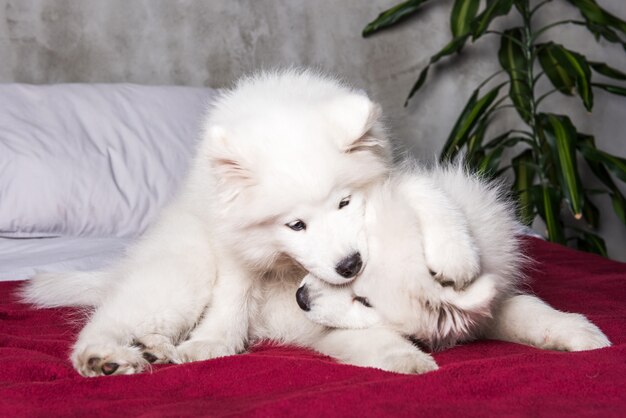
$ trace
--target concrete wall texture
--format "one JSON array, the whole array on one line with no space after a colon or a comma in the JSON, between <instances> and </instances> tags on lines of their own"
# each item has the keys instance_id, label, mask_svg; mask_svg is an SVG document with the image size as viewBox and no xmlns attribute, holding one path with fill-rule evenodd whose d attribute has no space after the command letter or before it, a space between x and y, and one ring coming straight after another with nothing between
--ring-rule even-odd
<instances>
[{"instance_id":1,"label":"concrete wall texture","mask_svg":"<svg viewBox=\"0 0 626 418\"><path fill-rule=\"evenodd\" d=\"M406 108L402 105L412 84L429 57L449 40L448 18L452 0L427 2L424 12L398 27L367 39L359 36L364 25L399 0L315 0L0 0L0 82L50 83L73 82L122 82L224 87L241 75L258 69L289 65L315 66L338 74L356 86L367 90L382 105L397 146L424 161L432 160L439 151L457 116L471 92L485 77L498 69L496 57L498 39L488 35L465 50L464 56L451 58L431 72L427 85ZM595 134L600 147L621 156L626 156L626 100L597 91L593 115L587 114L577 98L567 98L554 95L544 102L546 109L570 114L581 131ZM585 29L577 26L562 26L547 33L546 38L554 39L596 61L603 61L626 70L626 55L621 48L603 41L598 43ZM612 257L626 261L626 233L611 209L608 199L597 198L604 217L601 231L606 238ZM578 18L578 12L563 0L557 0L544 7L536 24L567 18ZM598 0L601 6L626 19L625 0ZM515 112L501 112L499 127L515 122ZM514 18L504 18L497 22L501 27L515 22Z\"/></svg>"}]
</instances>

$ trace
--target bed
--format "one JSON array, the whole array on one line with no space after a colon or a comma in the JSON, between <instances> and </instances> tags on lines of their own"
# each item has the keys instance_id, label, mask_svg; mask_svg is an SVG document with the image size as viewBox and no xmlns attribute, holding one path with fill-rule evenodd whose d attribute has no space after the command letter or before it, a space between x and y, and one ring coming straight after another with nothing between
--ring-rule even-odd
<instances>
[{"instance_id":1,"label":"bed","mask_svg":"<svg viewBox=\"0 0 626 418\"><path fill-rule=\"evenodd\" d=\"M626 264L579 252L530 237L524 239L529 253L536 260L528 271L528 289L559 309L584 313L602 329L614 344L608 349L575 353L550 352L505 342L477 341L434 354L441 370L423 375L409 376L338 364L329 358L304 349L265 343L254 345L246 354L181 365L158 365L142 375L82 378L75 372L66 358L84 317L83 312L69 308L36 310L19 302L14 295L21 282L38 270L51 271L100 268L122 256L127 245L146 228L179 184L192 152L203 112L218 92L210 89L124 85L78 85L32 86L14 84L0 86L0 416L311 416L568 416L626 416Z\"/></svg>"}]
</instances>

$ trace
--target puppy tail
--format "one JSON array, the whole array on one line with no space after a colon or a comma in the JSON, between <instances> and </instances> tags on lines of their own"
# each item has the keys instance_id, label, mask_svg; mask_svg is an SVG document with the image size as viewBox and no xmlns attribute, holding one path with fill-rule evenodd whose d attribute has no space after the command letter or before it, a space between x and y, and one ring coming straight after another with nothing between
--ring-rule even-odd
<instances>
[{"instance_id":1,"label":"puppy tail","mask_svg":"<svg viewBox=\"0 0 626 418\"><path fill-rule=\"evenodd\" d=\"M111 284L111 277L110 273L94 271L90 272L48 273L38 273L25 283L18 291L18 296L22 302L33 304L39 307L84 306L90 306L95 307L101 304L107 284Z\"/></svg>"}]
</instances>

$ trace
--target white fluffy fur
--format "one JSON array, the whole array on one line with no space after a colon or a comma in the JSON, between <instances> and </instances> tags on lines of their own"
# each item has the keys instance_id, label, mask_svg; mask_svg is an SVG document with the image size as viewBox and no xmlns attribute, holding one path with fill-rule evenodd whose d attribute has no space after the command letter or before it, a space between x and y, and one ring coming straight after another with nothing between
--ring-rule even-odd
<instances>
[{"instance_id":1,"label":"white fluffy fur","mask_svg":"<svg viewBox=\"0 0 626 418\"><path fill-rule=\"evenodd\" d=\"M304 273L302 266L331 282L342 280L333 268L355 244L334 231L344 229L351 232L349 238L359 232L347 216L309 219L315 239L303 240L285 225L296 217L308 217L320 209L334 214L340 199L385 177L390 164L390 148L379 119L380 109L363 94L332 79L309 71L288 70L245 78L219 99L210 113L189 174L179 195L163 212L158 221L118 264L103 272L36 275L23 289L23 300L43 306L93 305L98 307L79 335L71 354L73 365L84 376L133 373L143 370L155 354L158 361L195 361L241 352L247 343L251 310L259 296L258 287L290 283L294 292ZM277 339L284 340L289 331L277 331ZM295 311L299 313L291 294L290 299ZM322 351L332 355L332 350L321 347ZM309 323L300 315L302 323Z\"/></svg>"},{"instance_id":2,"label":"white fluffy fur","mask_svg":"<svg viewBox=\"0 0 626 418\"><path fill-rule=\"evenodd\" d=\"M406 373L424 372L436 368L435 362L392 327L385 325L363 329L333 329L308 321L296 303L294 295L306 270L328 283L340 284L350 282L335 271L338 262L358 250L368 270L379 263L369 258L380 253L366 228L372 211L366 211L368 199L390 173L390 150L380 120L380 109L364 95L332 79L307 71L284 71L245 78L219 100L210 113L189 174L180 194L163 212L159 220L116 266L101 272L36 275L23 289L24 300L43 306L90 305L97 307L80 333L70 356L74 366L84 376L137 373L151 362L182 362L202 360L241 352L250 340L269 339L310 347L347 363ZM432 237L423 243L426 269L461 288L471 282L481 269L498 270L501 261L479 256L476 250L499 244L475 240L470 226L482 224L471 221L428 176L412 176L396 190L412 202L403 213L410 224L419 222L424 234ZM305 229L297 232L285 226L299 219L307 223ZM485 237L498 227L485 225ZM350 204L340 209L338 203L349 197ZM399 287L383 287L383 292L395 292ZM386 283L390 277L380 274L380 283ZM410 255L420 262L421 253Z\"/></svg>"},{"instance_id":3,"label":"white fluffy fur","mask_svg":"<svg viewBox=\"0 0 626 418\"><path fill-rule=\"evenodd\" d=\"M466 173L458 166L423 171L408 170L395 175L387 182L372 189L367 198L365 226L369 249L368 264L360 276L348 286L333 286L311 274L304 277L302 291L308 295L308 318L322 325L347 329L363 329L382 327L418 340L433 349L448 347L460 342L482 337L522 343L546 349L574 351L605 347L611 345L603 333L582 315L557 311L534 296L519 293L520 268L524 260L516 234L517 226L511 206L500 194L499 188ZM451 225L441 217L443 205L435 200L437 192L448 196L447 203L455 207L459 217L453 224L469 230L474 244L462 243L458 232L447 230ZM462 282L446 275L451 271L450 260L469 257L466 261L451 263L476 267L477 278L456 275ZM468 251L472 247L480 257L479 266ZM425 359L424 368L432 361Z\"/></svg>"}]
</instances>

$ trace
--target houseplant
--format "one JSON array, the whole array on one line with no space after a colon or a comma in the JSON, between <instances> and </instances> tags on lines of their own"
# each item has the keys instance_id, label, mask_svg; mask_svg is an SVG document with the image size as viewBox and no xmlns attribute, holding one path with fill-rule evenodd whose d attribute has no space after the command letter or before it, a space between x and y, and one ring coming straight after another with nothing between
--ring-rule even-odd
<instances>
[{"instance_id":1,"label":"houseplant","mask_svg":"<svg viewBox=\"0 0 626 418\"><path fill-rule=\"evenodd\" d=\"M475 42L486 35L496 35L501 39L497 57L502 69L489 77L475 89L458 118L441 152L441 161L451 160L461 155L472 169L489 176L498 176L511 169L514 176L512 189L519 202L519 219L529 226L538 215L545 222L548 240L564 244L569 243L580 249L607 255L606 244L596 232L601 214L590 198L593 193L607 194L619 219L626 225L626 200L615 181L626 181L626 159L598 150L593 136L578 131L568 116L551 112L543 108L543 99L555 93L578 96L586 109L593 111L593 89L602 89L614 94L626 96L626 86L618 84L626 80L626 73L600 62L589 61L585 56L554 42L539 42L539 37L560 25L581 25L597 38L619 44L626 50L626 22L606 11L593 0L565 0L580 11L581 20L559 20L538 28L533 19L539 10L552 0L544 0L532 5L529 0L454 0L450 16L451 41L432 57L409 92L407 103L426 81L430 67L445 57L460 52L470 42ZM382 13L363 30L365 37L392 26L418 12L427 0L408 0ZM509 130L496 136L490 136L487 131L498 110L506 107L514 107L525 128ZM502 31L490 30L495 18L517 12L521 24ZM579 165L584 162L603 186L601 190L593 189L581 180ZM537 88L538 79L545 76L554 88L540 94ZM502 159L503 151L508 148L521 151L509 162ZM610 84L596 82L595 73L618 81ZM505 81L497 83L499 77L504 77Z\"/></svg>"}]
</instances>

